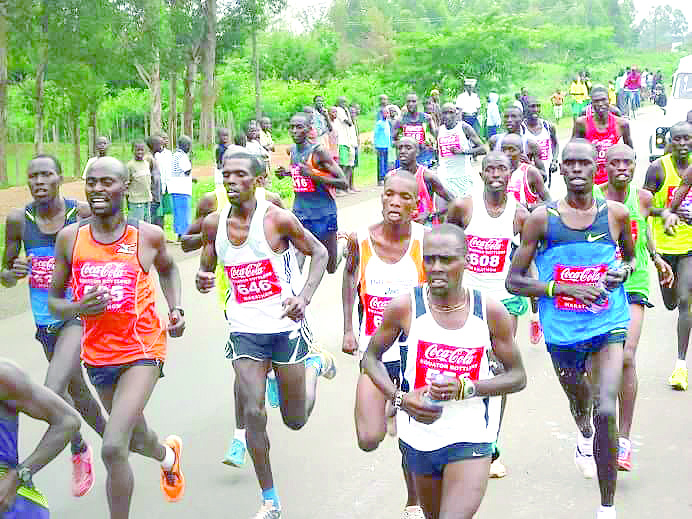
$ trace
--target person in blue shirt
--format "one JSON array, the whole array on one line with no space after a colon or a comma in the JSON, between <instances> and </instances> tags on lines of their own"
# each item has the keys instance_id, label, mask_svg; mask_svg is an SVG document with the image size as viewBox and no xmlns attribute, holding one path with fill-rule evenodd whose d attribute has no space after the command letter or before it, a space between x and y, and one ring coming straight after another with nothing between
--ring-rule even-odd
<instances>
[{"instance_id":1,"label":"person in blue shirt","mask_svg":"<svg viewBox=\"0 0 692 519\"><path fill-rule=\"evenodd\" d=\"M377 152L378 168L378 185L383 185L385 176L388 168L388 152L391 145L391 128L389 120L389 113L387 109L381 111L382 118L378 118L374 130L374 146Z\"/></svg>"}]
</instances>

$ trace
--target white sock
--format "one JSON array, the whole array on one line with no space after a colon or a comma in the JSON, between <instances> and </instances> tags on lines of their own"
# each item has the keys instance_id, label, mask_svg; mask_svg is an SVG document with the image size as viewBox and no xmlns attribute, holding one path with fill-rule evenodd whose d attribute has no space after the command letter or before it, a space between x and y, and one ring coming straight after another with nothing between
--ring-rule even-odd
<instances>
[{"instance_id":1,"label":"white sock","mask_svg":"<svg viewBox=\"0 0 692 519\"><path fill-rule=\"evenodd\" d=\"M611 505L612 506L605 506L601 505L598 512L598 519L616 519L616 514L615 507Z\"/></svg>"},{"instance_id":2,"label":"white sock","mask_svg":"<svg viewBox=\"0 0 692 519\"><path fill-rule=\"evenodd\" d=\"M577 442L579 449L581 453L587 456L593 456L593 433L591 437L587 438L582 435L581 431L578 431L578 438Z\"/></svg>"},{"instance_id":3,"label":"white sock","mask_svg":"<svg viewBox=\"0 0 692 519\"><path fill-rule=\"evenodd\" d=\"M234 439L235 439L239 440L246 448L246 430L244 429L240 429L236 428L234 432Z\"/></svg>"},{"instance_id":4,"label":"white sock","mask_svg":"<svg viewBox=\"0 0 692 519\"><path fill-rule=\"evenodd\" d=\"M173 466L176 458L175 453L171 447L167 445L164 445L165 451L165 456L161 463L161 467L166 471L170 470Z\"/></svg>"},{"instance_id":5,"label":"white sock","mask_svg":"<svg viewBox=\"0 0 692 519\"><path fill-rule=\"evenodd\" d=\"M684 359L678 359L676 360L675 369L685 369L686 367L686 360Z\"/></svg>"}]
</instances>

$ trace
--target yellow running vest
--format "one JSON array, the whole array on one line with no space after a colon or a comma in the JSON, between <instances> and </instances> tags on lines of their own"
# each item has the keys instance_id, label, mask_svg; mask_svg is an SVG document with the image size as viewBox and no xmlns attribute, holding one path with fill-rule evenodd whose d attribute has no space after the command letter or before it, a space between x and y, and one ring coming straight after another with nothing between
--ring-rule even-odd
<instances>
[{"instance_id":1,"label":"yellow running vest","mask_svg":"<svg viewBox=\"0 0 692 519\"><path fill-rule=\"evenodd\" d=\"M678 255L685 254L692 249L692 226L685 223L681 223L677 226L676 233L672 236L664 233L663 219L660 216L652 217L652 230L656 245L657 250L662 253ZM672 153L661 157L661 163L664 175L663 183L660 189L653 197L652 206L660 209L669 207L674 195L675 189L681 184L681 178L678 173L672 158ZM692 193L686 196L690 198Z\"/></svg>"}]
</instances>

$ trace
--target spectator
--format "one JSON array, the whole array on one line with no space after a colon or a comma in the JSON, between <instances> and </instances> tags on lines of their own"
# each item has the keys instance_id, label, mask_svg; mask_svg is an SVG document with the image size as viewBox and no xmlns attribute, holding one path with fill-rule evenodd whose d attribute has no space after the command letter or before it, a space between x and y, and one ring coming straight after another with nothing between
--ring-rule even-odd
<instances>
[{"instance_id":1,"label":"spectator","mask_svg":"<svg viewBox=\"0 0 692 519\"><path fill-rule=\"evenodd\" d=\"M260 127L256 120L252 120L247 124L246 137L246 143L245 147L252 153L258 156L263 162L266 168L269 157L269 153L260 141Z\"/></svg>"},{"instance_id":2,"label":"spectator","mask_svg":"<svg viewBox=\"0 0 692 519\"><path fill-rule=\"evenodd\" d=\"M429 101L431 103L430 107L430 111L426 108L425 111L431 115L435 123L436 127L440 128L439 127L441 123L441 109L439 93L438 89L433 89L430 96L426 102L426 106Z\"/></svg>"},{"instance_id":3,"label":"spectator","mask_svg":"<svg viewBox=\"0 0 692 519\"><path fill-rule=\"evenodd\" d=\"M329 121L329 127L330 129L327 134L327 149L329 150L332 157L338 163L339 155L339 151L337 130L335 127L337 124L337 107L335 106L329 107L327 120Z\"/></svg>"},{"instance_id":4,"label":"spectator","mask_svg":"<svg viewBox=\"0 0 692 519\"><path fill-rule=\"evenodd\" d=\"M379 97L379 107L376 116L376 121L384 120L388 120L387 107L389 104L389 99L387 95L381 94Z\"/></svg>"},{"instance_id":5,"label":"spectator","mask_svg":"<svg viewBox=\"0 0 692 519\"><path fill-rule=\"evenodd\" d=\"M478 134L478 113L481 107L480 98L474 90L475 80L470 79L466 79L464 83L464 91L457 97L456 104L461 112L463 121L472 126Z\"/></svg>"},{"instance_id":6,"label":"spectator","mask_svg":"<svg viewBox=\"0 0 692 519\"><path fill-rule=\"evenodd\" d=\"M336 118L333 125L335 127L339 153L339 165L342 169L346 178L348 185L352 186L353 169L355 161L355 151L352 147L352 138L350 129L353 125L346 103L346 98L342 96L337 99L336 114Z\"/></svg>"},{"instance_id":7,"label":"spectator","mask_svg":"<svg viewBox=\"0 0 692 519\"><path fill-rule=\"evenodd\" d=\"M389 110L385 107L380 110L383 118L378 118L375 125L374 132L373 143L377 153L378 167L378 185L383 185L384 178L388 170L388 152L391 145L391 127L389 121Z\"/></svg>"},{"instance_id":8,"label":"spectator","mask_svg":"<svg viewBox=\"0 0 692 519\"><path fill-rule=\"evenodd\" d=\"M150 211L150 204L152 201L152 164L145 159L146 146L144 140L135 140L132 145L133 157L126 165L128 173L127 202L128 202L128 217L149 222L151 218Z\"/></svg>"},{"instance_id":9,"label":"spectator","mask_svg":"<svg viewBox=\"0 0 692 519\"><path fill-rule=\"evenodd\" d=\"M216 167L214 173L214 181L215 185L219 186L223 184L223 180L221 172L223 167L223 157L226 150L230 144L230 131L226 128L219 128L217 131L217 142L218 140L216 151Z\"/></svg>"},{"instance_id":10,"label":"spectator","mask_svg":"<svg viewBox=\"0 0 692 519\"><path fill-rule=\"evenodd\" d=\"M527 88L526 87L522 87L521 92L520 101L522 104L522 112L525 114L529 113L528 112L528 97L529 97Z\"/></svg>"},{"instance_id":11,"label":"spectator","mask_svg":"<svg viewBox=\"0 0 692 519\"><path fill-rule=\"evenodd\" d=\"M267 152L266 167L267 172L271 172L271 153L275 151L275 144L272 135L272 123L269 117L266 116L261 118L260 122L259 139L260 143ZM315 120L313 119L313 125Z\"/></svg>"},{"instance_id":12,"label":"spectator","mask_svg":"<svg viewBox=\"0 0 692 519\"><path fill-rule=\"evenodd\" d=\"M490 92L488 96L488 101L486 117L486 137L489 138L497 133L498 128L501 126L502 122L498 104L499 96L496 92Z\"/></svg>"},{"instance_id":13,"label":"spectator","mask_svg":"<svg viewBox=\"0 0 692 519\"><path fill-rule=\"evenodd\" d=\"M332 131L331 120L329 117L324 105L324 100L322 96L316 95L313 100L314 110L313 125L316 131L318 143L327 149L331 149L329 139Z\"/></svg>"},{"instance_id":14,"label":"spectator","mask_svg":"<svg viewBox=\"0 0 692 519\"><path fill-rule=\"evenodd\" d=\"M169 214L173 214L173 209L171 196L168 190L168 180L171 174L172 160L172 154L168 146L168 137L164 134L160 134L154 137L154 143L156 147L156 153L154 153L154 157L159 169L161 190L161 199L154 223L162 228L164 227L164 223L165 215Z\"/></svg>"},{"instance_id":15,"label":"spectator","mask_svg":"<svg viewBox=\"0 0 692 519\"><path fill-rule=\"evenodd\" d=\"M86 178L86 173L91 164L99 158L107 155L110 144L108 137L104 136L100 136L96 138L95 145L95 149L96 155L88 159L85 168L83 172L82 179L85 180Z\"/></svg>"},{"instance_id":16,"label":"spectator","mask_svg":"<svg viewBox=\"0 0 692 519\"><path fill-rule=\"evenodd\" d=\"M553 111L556 121L558 121L562 118L563 112L563 108L564 96L559 89L556 89L550 99L553 106Z\"/></svg>"},{"instance_id":17,"label":"spectator","mask_svg":"<svg viewBox=\"0 0 692 519\"><path fill-rule=\"evenodd\" d=\"M191 139L183 134L178 140L178 146L175 152L172 156L171 173L167 183L167 187L172 199L174 223L174 231L177 236L178 242L189 226L190 222L190 207L192 192L192 179L191 172L192 168L189 156L191 145Z\"/></svg>"},{"instance_id":18,"label":"spectator","mask_svg":"<svg viewBox=\"0 0 692 519\"><path fill-rule=\"evenodd\" d=\"M624 85L626 96L633 96L633 105L635 109L639 109L640 105L641 74L634 65L632 66L627 74Z\"/></svg>"},{"instance_id":19,"label":"spectator","mask_svg":"<svg viewBox=\"0 0 692 519\"><path fill-rule=\"evenodd\" d=\"M360 138L359 129L357 121L357 118L359 114L359 106L353 102L350 107L350 113L352 124L349 128L350 144L353 149L353 155L354 159L353 168L353 172L349 181L349 189L352 193L358 191L355 187L353 178L355 175L355 170L358 166L359 162L359 150Z\"/></svg>"},{"instance_id":20,"label":"spectator","mask_svg":"<svg viewBox=\"0 0 692 519\"><path fill-rule=\"evenodd\" d=\"M524 111L524 107L522 102L521 101L521 93L516 93L515 95L515 99L513 102L513 106L517 108L523 115Z\"/></svg>"},{"instance_id":21,"label":"spectator","mask_svg":"<svg viewBox=\"0 0 692 519\"><path fill-rule=\"evenodd\" d=\"M163 194L160 170L155 155L158 150L158 146L159 138L150 136L145 140L149 151L145 155L145 160L150 161L151 171L151 184L152 200L150 204L150 216L149 222L163 228L163 218L159 216L161 203Z\"/></svg>"},{"instance_id":22,"label":"spectator","mask_svg":"<svg viewBox=\"0 0 692 519\"><path fill-rule=\"evenodd\" d=\"M586 106L588 98L588 93L587 88L579 74L577 74L571 84L570 87L569 93L572 98L572 114L574 120L579 117Z\"/></svg>"},{"instance_id":23,"label":"spectator","mask_svg":"<svg viewBox=\"0 0 692 519\"><path fill-rule=\"evenodd\" d=\"M389 113L390 136L391 142L391 147L390 154L395 158L394 165L394 169L399 167L398 155L398 151L396 148L396 144L393 133L395 128L398 124L400 120L402 115L401 111L398 106L394 104L390 104L387 108ZM391 169L388 164L388 171Z\"/></svg>"},{"instance_id":24,"label":"spectator","mask_svg":"<svg viewBox=\"0 0 692 519\"><path fill-rule=\"evenodd\" d=\"M623 69L621 69L615 81L616 97L617 105L621 112L624 108L624 88L626 77L626 71Z\"/></svg>"}]
</instances>

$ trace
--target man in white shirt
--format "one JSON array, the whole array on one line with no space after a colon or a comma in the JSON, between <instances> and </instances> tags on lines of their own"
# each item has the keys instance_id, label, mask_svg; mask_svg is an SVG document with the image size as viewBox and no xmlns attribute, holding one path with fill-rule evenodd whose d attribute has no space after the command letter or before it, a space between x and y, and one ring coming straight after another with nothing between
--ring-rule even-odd
<instances>
[{"instance_id":1,"label":"man in white shirt","mask_svg":"<svg viewBox=\"0 0 692 519\"><path fill-rule=\"evenodd\" d=\"M154 157L159 168L161 188L161 200L160 205L157 209L156 214L152 214L152 223L162 228L164 227L164 216L167 214L172 214L171 197L168 191L167 184L171 172L172 156L171 151L167 148L168 144L168 137L164 134L160 134L153 137Z\"/></svg>"},{"instance_id":2,"label":"man in white shirt","mask_svg":"<svg viewBox=\"0 0 692 519\"><path fill-rule=\"evenodd\" d=\"M347 180L352 179L353 169L355 162L355 149L352 142L353 141L351 128L353 125L345 97L339 97L337 101L336 112L336 119L333 123L333 126L336 131L339 154L339 165L342 169ZM349 187L353 183L349 181Z\"/></svg>"},{"instance_id":3,"label":"man in white shirt","mask_svg":"<svg viewBox=\"0 0 692 519\"><path fill-rule=\"evenodd\" d=\"M167 188L172 200L174 221L174 231L178 237L178 242L188 228L190 223L190 209L192 190L191 164L188 153L191 147L191 139L186 136L181 136L178 140L178 147L172 158L170 175L167 181Z\"/></svg>"},{"instance_id":4,"label":"man in white shirt","mask_svg":"<svg viewBox=\"0 0 692 519\"><path fill-rule=\"evenodd\" d=\"M82 179L86 180L86 173L89 168L91 164L99 158L106 156L109 148L110 144L108 137L104 136L100 136L96 138L95 144L95 148L96 156L89 158L83 172Z\"/></svg>"},{"instance_id":5,"label":"man in white shirt","mask_svg":"<svg viewBox=\"0 0 692 519\"><path fill-rule=\"evenodd\" d=\"M463 121L468 124L478 133L479 129L478 122L478 115L481 105L480 98L474 90L475 80L466 79L464 83L464 91L457 97L456 104L460 111L461 112Z\"/></svg>"}]
</instances>

